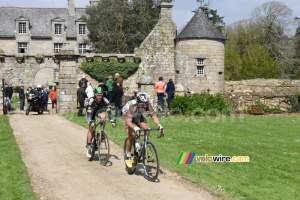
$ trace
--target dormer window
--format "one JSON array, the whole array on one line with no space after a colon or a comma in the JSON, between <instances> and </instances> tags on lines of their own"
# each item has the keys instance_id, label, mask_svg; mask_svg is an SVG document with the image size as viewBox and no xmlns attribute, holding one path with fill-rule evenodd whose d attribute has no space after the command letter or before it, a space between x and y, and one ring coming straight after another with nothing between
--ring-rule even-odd
<instances>
[{"instance_id":1,"label":"dormer window","mask_svg":"<svg viewBox=\"0 0 300 200\"><path fill-rule=\"evenodd\" d=\"M85 35L86 33L86 24L79 24L79 35Z\"/></svg>"},{"instance_id":2,"label":"dormer window","mask_svg":"<svg viewBox=\"0 0 300 200\"><path fill-rule=\"evenodd\" d=\"M19 27L19 33L22 34L26 34L27 32L26 26L26 22L20 22L18 23Z\"/></svg>"},{"instance_id":3,"label":"dormer window","mask_svg":"<svg viewBox=\"0 0 300 200\"><path fill-rule=\"evenodd\" d=\"M61 35L62 33L62 24L55 24L55 34L57 35Z\"/></svg>"}]
</instances>

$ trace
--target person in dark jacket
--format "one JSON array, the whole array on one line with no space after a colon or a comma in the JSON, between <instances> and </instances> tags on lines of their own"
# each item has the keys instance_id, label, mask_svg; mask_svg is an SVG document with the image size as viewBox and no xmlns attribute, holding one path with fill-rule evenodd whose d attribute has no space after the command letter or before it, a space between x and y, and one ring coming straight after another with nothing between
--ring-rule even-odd
<instances>
[{"instance_id":1,"label":"person in dark jacket","mask_svg":"<svg viewBox=\"0 0 300 200\"><path fill-rule=\"evenodd\" d=\"M108 87L104 81L102 80L101 80L99 85L97 86L100 87L101 87L103 92L103 97L106 97L104 98L109 99L108 92Z\"/></svg>"},{"instance_id":2,"label":"person in dark jacket","mask_svg":"<svg viewBox=\"0 0 300 200\"><path fill-rule=\"evenodd\" d=\"M48 103L49 97L47 89L48 91L47 87L46 89L45 87L42 95L42 98L44 102L44 111L48 111Z\"/></svg>"},{"instance_id":3,"label":"person in dark jacket","mask_svg":"<svg viewBox=\"0 0 300 200\"><path fill-rule=\"evenodd\" d=\"M85 90L87 88L87 84L88 80L86 79L86 75L82 75L82 78L79 82L79 86L80 88L82 84L85 83Z\"/></svg>"},{"instance_id":4,"label":"person in dark jacket","mask_svg":"<svg viewBox=\"0 0 300 200\"><path fill-rule=\"evenodd\" d=\"M122 105L122 101L123 91L121 86L120 85L120 84L115 82L113 85L113 100L115 104L116 113L116 117L120 117L120 113L119 111Z\"/></svg>"},{"instance_id":5,"label":"person in dark jacket","mask_svg":"<svg viewBox=\"0 0 300 200\"><path fill-rule=\"evenodd\" d=\"M173 79L169 79L169 81L166 88L166 92L168 96L168 107L170 111L171 109L171 105L174 98L175 92L175 86L172 80Z\"/></svg>"},{"instance_id":6,"label":"person in dark jacket","mask_svg":"<svg viewBox=\"0 0 300 200\"><path fill-rule=\"evenodd\" d=\"M84 108L84 102L86 97L87 99L87 96L85 92L86 85L84 84L86 83L82 83L81 87L77 90L77 98L80 105L79 111L78 112L78 116L85 116L82 113L82 112Z\"/></svg>"},{"instance_id":7,"label":"person in dark jacket","mask_svg":"<svg viewBox=\"0 0 300 200\"><path fill-rule=\"evenodd\" d=\"M24 86L21 86L19 90L20 105L20 111L24 111L25 99Z\"/></svg>"},{"instance_id":8,"label":"person in dark jacket","mask_svg":"<svg viewBox=\"0 0 300 200\"><path fill-rule=\"evenodd\" d=\"M7 109L8 105L7 107L8 98L8 94L7 96L8 90L8 84L6 83L5 82L3 90L4 102L4 112L6 115L7 111L8 107Z\"/></svg>"},{"instance_id":9,"label":"person in dark jacket","mask_svg":"<svg viewBox=\"0 0 300 200\"><path fill-rule=\"evenodd\" d=\"M11 112L11 104L13 92L12 84L9 84L6 95L7 95L8 99L8 111Z\"/></svg>"}]
</instances>

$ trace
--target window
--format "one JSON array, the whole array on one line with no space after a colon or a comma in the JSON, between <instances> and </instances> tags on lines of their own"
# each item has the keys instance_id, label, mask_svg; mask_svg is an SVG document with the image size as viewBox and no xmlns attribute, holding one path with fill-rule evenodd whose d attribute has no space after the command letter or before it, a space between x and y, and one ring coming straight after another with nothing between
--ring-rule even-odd
<instances>
[{"instance_id":1,"label":"window","mask_svg":"<svg viewBox=\"0 0 300 200\"><path fill-rule=\"evenodd\" d=\"M197 66L197 74L199 75L203 75L204 73L204 66Z\"/></svg>"},{"instance_id":2,"label":"window","mask_svg":"<svg viewBox=\"0 0 300 200\"><path fill-rule=\"evenodd\" d=\"M28 50L27 43L18 43L18 53L28 53Z\"/></svg>"},{"instance_id":3,"label":"window","mask_svg":"<svg viewBox=\"0 0 300 200\"><path fill-rule=\"evenodd\" d=\"M204 59L197 59L197 64L200 65L204 65Z\"/></svg>"},{"instance_id":4,"label":"window","mask_svg":"<svg viewBox=\"0 0 300 200\"><path fill-rule=\"evenodd\" d=\"M27 32L26 29L26 23L24 22L20 22L19 25L19 33L24 34Z\"/></svg>"},{"instance_id":5,"label":"window","mask_svg":"<svg viewBox=\"0 0 300 200\"><path fill-rule=\"evenodd\" d=\"M54 53L60 53L58 52L62 49L63 45L62 43L54 43Z\"/></svg>"},{"instance_id":6,"label":"window","mask_svg":"<svg viewBox=\"0 0 300 200\"><path fill-rule=\"evenodd\" d=\"M86 33L86 25L84 24L79 24L79 34L81 35L85 35Z\"/></svg>"},{"instance_id":7,"label":"window","mask_svg":"<svg viewBox=\"0 0 300 200\"><path fill-rule=\"evenodd\" d=\"M55 34L57 35L61 35L62 33L62 24L55 24Z\"/></svg>"},{"instance_id":8,"label":"window","mask_svg":"<svg viewBox=\"0 0 300 200\"><path fill-rule=\"evenodd\" d=\"M197 75L204 75L204 59L197 59Z\"/></svg>"},{"instance_id":9,"label":"window","mask_svg":"<svg viewBox=\"0 0 300 200\"><path fill-rule=\"evenodd\" d=\"M79 44L79 54L86 54L86 44Z\"/></svg>"}]
</instances>

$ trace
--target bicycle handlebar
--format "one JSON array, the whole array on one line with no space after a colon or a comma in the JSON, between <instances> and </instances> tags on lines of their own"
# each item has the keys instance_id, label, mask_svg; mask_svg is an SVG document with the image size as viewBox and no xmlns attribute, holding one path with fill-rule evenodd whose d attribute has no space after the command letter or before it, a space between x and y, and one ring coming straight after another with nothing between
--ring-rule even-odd
<instances>
[{"instance_id":1,"label":"bicycle handlebar","mask_svg":"<svg viewBox=\"0 0 300 200\"><path fill-rule=\"evenodd\" d=\"M146 128L148 129L140 129L139 132L140 130L140 135L138 136L135 131L135 136L137 139L141 136L144 136L146 131L160 131L160 129L156 128L155 129L151 128Z\"/></svg>"}]
</instances>

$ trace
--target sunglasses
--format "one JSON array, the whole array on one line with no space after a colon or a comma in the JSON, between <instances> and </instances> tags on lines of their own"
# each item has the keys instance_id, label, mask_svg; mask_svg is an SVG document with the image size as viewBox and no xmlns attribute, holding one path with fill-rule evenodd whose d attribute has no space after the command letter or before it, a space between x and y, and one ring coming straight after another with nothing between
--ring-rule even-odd
<instances>
[{"instance_id":1,"label":"sunglasses","mask_svg":"<svg viewBox=\"0 0 300 200\"><path fill-rule=\"evenodd\" d=\"M149 105L146 103L139 103L139 106L142 107L147 107Z\"/></svg>"}]
</instances>

